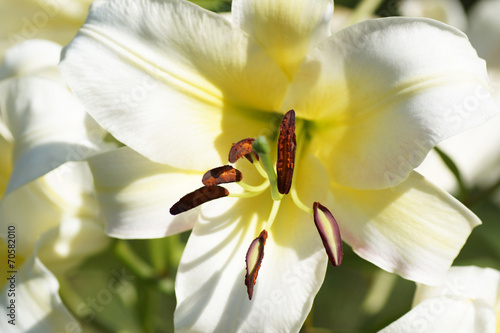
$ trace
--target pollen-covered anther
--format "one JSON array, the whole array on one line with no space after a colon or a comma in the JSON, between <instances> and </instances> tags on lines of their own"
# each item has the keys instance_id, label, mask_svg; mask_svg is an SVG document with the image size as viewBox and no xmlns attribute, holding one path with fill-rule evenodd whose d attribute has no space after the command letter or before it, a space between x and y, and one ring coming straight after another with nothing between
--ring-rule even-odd
<instances>
[{"instance_id":1,"label":"pollen-covered anther","mask_svg":"<svg viewBox=\"0 0 500 333\"><path fill-rule=\"evenodd\" d=\"M221 186L204 186L184 196L170 208L170 212L172 215L176 215L194 208L200 205L215 199L221 198L229 195L229 191Z\"/></svg>"},{"instance_id":2,"label":"pollen-covered anther","mask_svg":"<svg viewBox=\"0 0 500 333\"><path fill-rule=\"evenodd\" d=\"M321 238L330 262L335 266L339 266L342 261L343 252L342 243L340 232L337 222L329 210L318 202L314 202L313 207L314 221Z\"/></svg>"},{"instance_id":3,"label":"pollen-covered anther","mask_svg":"<svg viewBox=\"0 0 500 333\"><path fill-rule=\"evenodd\" d=\"M234 163L243 156L253 164L252 154L259 161L259 157L253 150L252 145L255 140L254 138L247 138L236 142L238 143L233 143L229 153L228 159L230 163Z\"/></svg>"},{"instance_id":4,"label":"pollen-covered anther","mask_svg":"<svg viewBox=\"0 0 500 333\"><path fill-rule=\"evenodd\" d=\"M218 167L210 170L205 173L202 178L202 183L206 186L214 186L220 184L227 183L238 182L242 180L242 175L240 171L236 169L229 165Z\"/></svg>"},{"instance_id":5,"label":"pollen-covered anther","mask_svg":"<svg viewBox=\"0 0 500 333\"><path fill-rule=\"evenodd\" d=\"M281 194L288 194L291 187L295 162L295 157L297 142L296 144L295 123L295 113L293 109L286 113L280 125L280 134L278 139L277 160L276 168L277 174L277 183L278 189Z\"/></svg>"},{"instance_id":6,"label":"pollen-covered anther","mask_svg":"<svg viewBox=\"0 0 500 333\"><path fill-rule=\"evenodd\" d=\"M268 234L266 230L263 230L257 238L253 240L247 252L246 259L246 269L245 284L247 287L247 292L250 301L252 298L253 292L259 270L260 269L264 254L264 247Z\"/></svg>"}]
</instances>

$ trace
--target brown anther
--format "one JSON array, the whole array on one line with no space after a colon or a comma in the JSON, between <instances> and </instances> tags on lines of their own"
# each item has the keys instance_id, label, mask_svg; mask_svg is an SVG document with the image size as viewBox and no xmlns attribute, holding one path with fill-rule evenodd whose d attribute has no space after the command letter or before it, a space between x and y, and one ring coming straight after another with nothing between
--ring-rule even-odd
<instances>
[{"instance_id":1,"label":"brown anther","mask_svg":"<svg viewBox=\"0 0 500 333\"><path fill-rule=\"evenodd\" d=\"M194 208L200 205L215 199L221 198L229 195L229 191L223 187L217 186L204 186L184 196L170 208L170 212L172 215L176 215Z\"/></svg>"},{"instance_id":2,"label":"brown anther","mask_svg":"<svg viewBox=\"0 0 500 333\"><path fill-rule=\"evenodd\" d=\"M317 202L313 202L313 208L314 222L316 226L331 264L338 267L341 264L343 255L343 249L339 226L332 213L324 206Z\"/></svg>"},{"instance_id":3,"label":"brown anther","mask_svg":"<svg viewBox=\"0 0 500 333\"><path fill-rule=\"evenodd\" d=\"M242 175L240 171L236 169L229 165L225 165L217 168L212 169L208 171L203 175L202 182L205 186L213 186L224 183L238 182L242 180Z\"/></svg>"},{"instance_id":4,"label":"brown anther","mask_svg":"<svg viewBox=\"0 0 500 333\"><path fill-rule=\"evenodd\" d=\"M253 151L252 144L255 140L254 138L247 138L235 143L233 143L229 153L228 159L230 163L234 163L242 157L246 157L249 161L253 163L252 155L258 159L259 159L258 155Z\"/></svg>"},{"instance_id":5,"label":"brown anther","mask_svg":"<svg viewBox=\"0 0 500 333\"><path fill-rule=\"evenodd\" d=\"M247 287L247 292L250 301L252 298L253 292L259 270L260 269L264 254L264 247L268 234L266 230L263 230L257 238L253 240L247 252L246 259L246 269L245 284Z\"/></svg>"},{"instance_id":6,"label":"brown anther","mask_svg":"<svg viewBox=\"0 0 500 333\"><path fill-rule=\"evenodd\" d=\"M290 190L292 181L295 161L296 145L297 147L295 129L295 113L293 109L286 113L280 125L280 134L278 139L277 160L276 168L277 170L277 181L278 191L282 194L288 194Z\"/></svg>"}]
</instances>

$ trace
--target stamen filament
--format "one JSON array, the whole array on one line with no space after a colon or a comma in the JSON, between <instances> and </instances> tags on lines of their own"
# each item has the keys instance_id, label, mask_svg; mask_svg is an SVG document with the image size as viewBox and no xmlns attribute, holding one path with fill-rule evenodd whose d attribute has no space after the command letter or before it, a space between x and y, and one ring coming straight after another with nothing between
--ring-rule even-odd
<instances>
[{"instance_id":1,"label":"stamen filament","mask_svg":"<svg viewBox=\"0 0 500 333\"><path fill-rule=\"evenodd\" d=\"M269 181L267 180L265 180L261 185L255 186L250 185L245 183L241 181L237 183L236 184L243 188L245 190L249 192L256 192L260 193L264 191L269 185Z\"/></svg>"},{"instance_id":2,"label":"stamen filament","mask_svg":"<svg viewBox=\"0 0 500 333\"><path fill-rule=\"evenodd\" d=\"M231 193L227 196L229 197L242 198L249 198L254 197L260 194L262 192L243 192L241 193Z\"/></svg>"},{"instance_id":3,"label":"stamen filament","mask_svg":"<svg viewBox=\"0 0 500 333\"><path fill-rule=\"evenodd\" d=\"M278 191L277 182L277 176L274 169L274 166L271 160L270 151L270 147L265 137L261 136L254 141L253 145L253 149L256 151L260 158L260 160L270 182L271 194L273 200L277 201L281 200L283 195Z\"/></svg>"},{"instance_id":4,"label":"stamen filament","mask_svg":"<svg viewBox=\"0 0 500 333\"><path fill-rule=\"evenodd\" d=\"M268 176L266 172L263 168L262 165L258 162L256 162L253 164L259 173L263 178L268 178Z\"/></svg>"},{"instance_id":5,"label":"stamen filament","mask_svg":"<svg viewBox=\"0 0 500 333\"><path fill-rule=\"evenodd\" d=\"M273 201L273 205L268 219L264 224L264 229L269 230L276 218L281 202L282 201Z\"/></svg>"},{"instance_id":6,"label":"stamen filament","mask_svg":"<svg viewBox=\"0 0 500 333\"><path fill-rule=\"evenodd\" d=\"M290 193L291 196L293 201L297 207L310 214L313 215L313 209L312 209L306 205L299 199L297 191L295 187L296 186L292 186Z\"/></svg>"}]
</instances>

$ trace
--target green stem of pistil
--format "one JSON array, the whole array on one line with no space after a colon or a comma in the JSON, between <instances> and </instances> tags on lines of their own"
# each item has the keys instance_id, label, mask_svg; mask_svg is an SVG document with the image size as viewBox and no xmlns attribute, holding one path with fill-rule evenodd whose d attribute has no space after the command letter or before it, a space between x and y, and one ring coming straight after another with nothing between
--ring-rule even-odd
<instances>
[{"instance_id":1,"label":"green stem of pistil","mask_svg":"<svg viewBox=\"0 0 500 333\"><path fill-rule=\"evenodd\" d=\"M267 140L264 136L259 136L254 142L252 146L253 150L255 150L259 156L260 160L269 180L270 184L271 194L273 200L278 201L282 199L282 194L278 190L277 182L277 178L273 163L272 164L270 153L270 147Z\"/></svg>"}]
</instances>

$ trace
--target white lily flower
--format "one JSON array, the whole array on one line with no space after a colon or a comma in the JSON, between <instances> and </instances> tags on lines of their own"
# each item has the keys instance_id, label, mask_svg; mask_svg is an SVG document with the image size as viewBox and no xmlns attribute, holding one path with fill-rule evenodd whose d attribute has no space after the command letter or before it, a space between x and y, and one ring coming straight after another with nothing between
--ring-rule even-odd
<instances>
[{"instance_id":1,"label":"white lily flower","mask_svg":"<svg viewBox=\"0 0 500 333\"><path fill-rule=\"evenodd\" d=\"M402 317L381 331L381 333L439 333L443 332L470 333L494 333L500 331L500 272L490 268L481 268L474 266L452 267L449 272L443 284L439 286L429 286L418 284L413 303L413 309Z\"/></svg>"},{"instance_id":2,"label":"white lily flower","mask_svg":"<svg viewBox=\"0 0 500 333\"><path fill-rule=\"evenodd\" d=\"M63 45L67 44L74 36L79 28L83 23L88 12L89 6L93 0L1 0L0 5L0 54L2 54L6 49L24 41L31 39L41 39L50 40Z\"/></svg>"},{"instance_id":3,"label":"white lily flower","mask_svg":"<svg viewBox=\"0 0 500 333\"><path fill-rule=\"evenodd\" d=\"M0 227L2 238L0 242L2 254L8 254L8 269L3 272L12 277L14 288L7 279L2 279L2 296L0 303L3 308L15 304L16 310L11 322L4 320L0 323L0 331L8 332L80 330L77 323L64 306L58 294L59 285L57 279L70 268L75 267L89 256L103 250L109 243L109 239L104 233L102 222L98 218L98 206L93 196L92 179L87 163L79 161L102 150L100 142L103 132L88 116L81 105L68 89L55 65L59 56L60 47L51 42L38 40L30 40L7 51L1 68L2 78L0 82L0 127L2 156L1 175ZM39 55L39 61L30 62L33 52Z\"/></svg>"},{"instance_id":4,"label":"white lily flower","mask_svg":"<svg viewBox=\"0 0 500 333\"><path fill-rule=\"evenodd\" d=\"M401 0L398 8L401 14L410 17L423 17L435 19L453 26L465 32L467 28L467 18L465 10L462 4L459 0Z\"/></svg>"},{"instance_id":5,"label":"white lily flower","mask_svg":"<svg viewBox=\"0 0 500 333\"><path fill-rule=\"evenodd\" d=\"M432 284L439 284L471 231L480 222L466 207L413 171L434 145L458 132L478 125L499 111L490 96L485 66L461 31L427 19L394 18L364 21L331 35L330 28L333 6L332 1L233 0L232 22L183 0L147 1L104 1L93 5L86 23L63 53L61 67L67 81L94 118L127 147L89 159L110 232L114 237L133 238L162 237L194 226L176 276L176 330L181 331L298 331L325 276L327 257L322 242L335 263L340 263L338 234L356 253L386 270L412 280ZM280 161L291 161L278 168L278 186L272 166L261 171L259 162L238 161L235 165L243 175L245 191L207 185L200 188L202 175L206 170L226 164L233 142L240 155L259 146L258 155L266 166L276 157L276 135L286 112L279 141L285 152ZM289 195L280 190L280 178L292 179ZM180 212L225 194L230 195L184 213ZM291 126L290 109L295 109L295 126ZM271 141L271 149L261 142L264 135ZM313 205L327 209L313 215Z\"/></svg>"}]
</instances>

